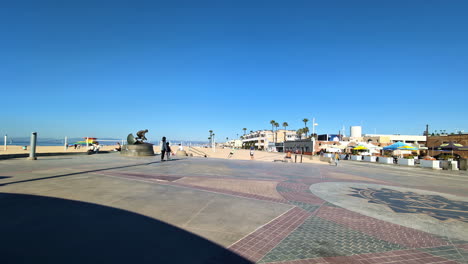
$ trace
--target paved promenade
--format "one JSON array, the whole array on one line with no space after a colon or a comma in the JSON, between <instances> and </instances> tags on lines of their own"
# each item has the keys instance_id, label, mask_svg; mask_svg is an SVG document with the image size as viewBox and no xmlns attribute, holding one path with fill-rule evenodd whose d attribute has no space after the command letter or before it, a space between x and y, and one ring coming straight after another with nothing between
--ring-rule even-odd
<instances>
[{"instance_id":1,"label":"paved promenade","mask_svg":"<svg viewBox=\"0 0 468 264\"><path fill-rule=\"evenodd\" d=\"M0 161L0 263L252 263L304 264L349 263L353 264L388 263L418 264L423 263L468 263L468 176L467 172L437 171L343 161L337 167L326 164L300 164L202 158L191 158L160 162L158 157L136 158L122 157L117 153L83 156L67 156L41 157L37 160L13 159Z\"/></svg>"}]
</instances>

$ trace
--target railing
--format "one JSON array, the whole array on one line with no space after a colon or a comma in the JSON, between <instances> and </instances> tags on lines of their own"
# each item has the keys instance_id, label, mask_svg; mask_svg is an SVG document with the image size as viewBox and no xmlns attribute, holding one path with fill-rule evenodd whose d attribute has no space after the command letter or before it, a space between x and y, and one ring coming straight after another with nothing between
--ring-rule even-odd
<instances>
[{"instance_id":1,"label":"railing","mask_svg":"<svg viewBox=\"0 0 468 264\"><path fill-rule=\"evenodd\" d=\"M202 151L194 148L190 146L189 149L189 151L193 152L194 154L199 155L203 157L209 157L209 155Z\"/></svg>"}]
</instances>

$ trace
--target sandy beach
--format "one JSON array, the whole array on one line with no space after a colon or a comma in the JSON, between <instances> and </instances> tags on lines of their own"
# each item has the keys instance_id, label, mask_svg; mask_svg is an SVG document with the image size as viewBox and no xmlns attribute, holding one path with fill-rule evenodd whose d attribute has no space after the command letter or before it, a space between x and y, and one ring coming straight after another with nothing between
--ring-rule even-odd
<instances>
[{"instance_id":1,"label":"sandy beach","mask_svg":"<svg viewBox=\"0 0 468 264\"><path fill-rule=\"evenodd\" d=\"M229 153L231 152L231 148L216 148L214 152L212 148L196 147L190 147L184 146L184 150L186 150L189 155L191 154L195 157L202 157L206 154L207 158L213 158L228 159ZM68 153L87 152L85 147L74 149L74 147L69 147L66 151L64 146L36 146L36 153ZM270 162L284 160L285 153L279 153L260 151L255 151L253 161L259 161ZM26 154L30 153L29 145L25 151L22 146L12 145L8 145L6 152L2 145L0 148L0 155L7 154ZM250 151L243 149L237 149L229 159L238 160L251 160ZM309 156L303 156L302 163L323 163L317 160L311 160ZM111 151L117 147L117 145L105 145L101 147L101 151ZM155 145L154 150L156 154L160 154L160 147ZM177 152L178 146L171 146L175 154ZM300 162L300 155L298 155L297 162ZM294 161L294 154L292 157Z\"/></svg>"}]
</instances>

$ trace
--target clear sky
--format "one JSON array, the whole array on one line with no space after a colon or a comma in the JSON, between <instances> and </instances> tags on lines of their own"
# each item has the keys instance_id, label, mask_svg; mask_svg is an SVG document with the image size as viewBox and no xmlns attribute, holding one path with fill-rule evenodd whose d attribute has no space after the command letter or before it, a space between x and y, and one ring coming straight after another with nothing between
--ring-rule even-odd
<instances>
[{"instance_id":1,"label":"clear sky","mask_svg":"<svg viewBox=\"0 0 468 264\"><path fill-rule=\"evenodd\" d=\"M149 129L148 138L155 141L163 135L173 139L206 140L210 129L214 130L218 139L233 138L246 127L248 131L271 128L270 120L289 123L291 129L302 128L302 118L317 118L317 133L335 133L344 126L363 125L363 133L420 134L429 123L432 130L468 130L468 1L395 0L391 1L254 1L198 1L5 1L0 9L0 71L1 103L0 133L18 137L27 136L35 130L43 137L81 137L85 136L122 138L141 129Z\"/></svg>"}]
</instances>

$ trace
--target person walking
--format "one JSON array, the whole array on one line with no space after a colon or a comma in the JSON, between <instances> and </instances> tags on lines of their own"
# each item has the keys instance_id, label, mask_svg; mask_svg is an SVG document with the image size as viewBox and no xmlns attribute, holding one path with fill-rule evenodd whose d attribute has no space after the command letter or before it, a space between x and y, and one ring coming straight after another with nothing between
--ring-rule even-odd
<instances>
[{"instance_id":1,"label":"person walking","mask_svg":"<svg viewBox=\"0 0 468 264\"><path fill-rule=\"evenodd\" d=\"M335 153L334 158L335 166L337 166L339 161L339 154L337 153Z\"/></svg>"},{"instance_id":2,"label":"person walking","mask_svg":"<svg viewBox=\"0 0 468 264\"><path fill-rule=\"evenodd\" d=\"M250 155L252 161L254 158L254 147L251 147L250 150Z\"/></svg>"},{"instance_id":3,"label":"person walking","mask_svg":"<svg viewBox=\"0 0 468 264\"><path fill-rule=\"evenodd\" d=\"M233 146L228 156L228 158L230 158L234 155L235 149Z\"/></svg>"},{"instance_id":4,"label":"person walking","mask_svg":"<svg viewBox=\"0 0 468 264\"><path fill-rule=\"evenodd\" d=\"M168 141L166 144L166 160L170 160L170 155L171 157L172 151L170 145L170 144Z\"/></svg>"},{"instance_id":5,"label":"person walking","mask_svg":"<svg viewBox=\"0 0 468 264\"><path fill-rule=\"evenodd\" d=\"M164 161L164 157L167 150L166 139L166 137L162 137L161 146L160 144L161 154L161 161Z\"/></svg>"}]
</instances>

